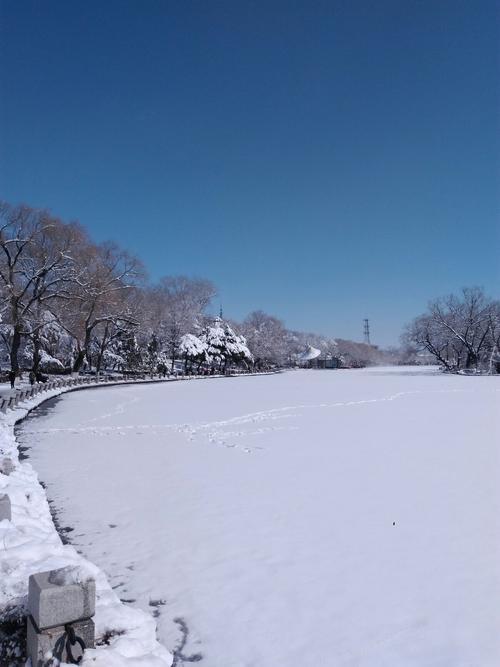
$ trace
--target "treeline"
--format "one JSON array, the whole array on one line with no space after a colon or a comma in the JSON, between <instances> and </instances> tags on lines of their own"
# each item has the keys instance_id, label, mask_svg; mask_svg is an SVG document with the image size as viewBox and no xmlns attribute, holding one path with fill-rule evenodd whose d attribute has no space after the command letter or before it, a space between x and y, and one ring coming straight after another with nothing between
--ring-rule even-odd
<instances>
[{"instance_id":1,"label":"treeline","mask_svg":"<svg viewBox=\"0 0 500 667\"><path fill-rule=\"evenodd\" d=\"M78 223L66 223L45 211L1 202L0 207L0 352L3 365L7 364L16 374L22 369L49 372L77 372L83 370L171 371L181 361L187 369L215 368L224 371L229 366L260 368L294 365L299 355L310 345L320 349L323 356L337 357L344 366L359 366L377 363L394 363L399 360L397 351L382 351L372 346L287 329L281 320L259 310L238 323L208 316L207 311L216 293L214 285L208 280L166 275L154 285L147 283L145 269L140 260L114 243L96 244Z\"/></svg>"},{"instance_id":2,"label":"treeline","mask_svg":"<svg viewBox=\"0 0 500 667\"><path fill-rule=\"evenodd\" d=\"M458 295L451 295L430 302L427 311L408 325L402 339L409 355L425 352L432 356L444 369L451 372L464 371L483 371L491 373L500 373L500 302L487 297L480 287L467 287Z\"/></svg>"}]
</instances>

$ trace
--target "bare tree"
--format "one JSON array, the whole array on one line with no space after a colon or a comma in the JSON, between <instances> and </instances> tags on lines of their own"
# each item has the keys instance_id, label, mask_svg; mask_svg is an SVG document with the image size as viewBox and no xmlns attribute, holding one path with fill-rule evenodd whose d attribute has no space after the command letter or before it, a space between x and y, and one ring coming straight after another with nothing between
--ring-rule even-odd
<instances>
[{"instance_id":1,"label":"bare tree","mask_svg":"<svg viewBox=\"0 0 500 667\"><path fill-rule=\"evenodd\" d=\"M430 302L428 312L416 318L407 328L404 334L404 340L428 351L448 370L470 369L482 366L490 359L493 350L498 326L496 314L498 307L491 299L487 298L480 287L463 288L460 295L452 295Z\"/></svg>"},{"instance_id":2,"label":"bare tree","mask_svg":"<svg viewBox=\"0 0 500 667\"><path fill-rule=\"evenodd\" d=\"M175 362L179 356L181 341L184 335L201 329L204 312L216 293L214 285L208 280L183 276L168 276L162 278L157 286L153 290L153 297L156 303L156 309L157 329L171 361L171 366L173 371Z\"/></svg>"},{"instance_id":3,"label":"bare tree","mask_svg":"<svg viewBox=\"0 0 500 667\"><path fill-rule=\"evenodd\" d=\"M86 359L90 361L92 339L100 326L104 332L100 348L100 360L111 338L111 334L114 328L120 329L137 326L138 322L133 306L133 301L127 297L132 295L138 281L143 276L143 267L139 260L114 244L109 243L98 246L88 244L80 250L78 257L78 268L71 285L70 293L58 301L53 311L66 331L74 338L76 350L72 371L76 372L81 369Z\"/></svg>"},{"instance_id":4,"label":"bare tree","mask_svg":"<svg viewBox=\"0 0 500 667\"><path fill-rule=\"evenodd\" d=\"M274 364L283 364L286 358L286 330L281 320L262 311L258 310L251 313L247 316L239 328L245 337L249 348L253 355L256 367L265 367Z\"/></svg>"},{"instance_id":5,"label":"bare tree","mask_svg":"<svg viewBox=\"0 0 500 667\"><path fill-rule=\"evenodd\" d=\"M40 329L47 324L46 311L55 300L67 291L74 265L72 252L83 241L84 233L77 224L65 224L43 211L38 211L25 206L12 207L4 202L0 204L0 295L4 320L8 324L10 336L8 340L5 326L3 332L3 337L9 348L12 372L19 373L19 352L23 336L30 336L33 342L33 363L35 370L39 364L40 342Z\"/></svg>"}]
</instances>

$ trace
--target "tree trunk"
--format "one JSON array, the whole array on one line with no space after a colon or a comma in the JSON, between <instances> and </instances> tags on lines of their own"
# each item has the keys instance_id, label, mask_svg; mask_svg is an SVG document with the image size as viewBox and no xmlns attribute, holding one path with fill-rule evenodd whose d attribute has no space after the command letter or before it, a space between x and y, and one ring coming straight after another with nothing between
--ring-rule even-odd
<instances>
[{"instance_id":1,"label":"tree trunk","mask_svg":"<svg viewBox=\"0 0 500 667\"><path fill-rule=\"evenodd\" d=\"M474 352L468 351L467 355L466 364L466 368L468 369L472 367L473 366L477 367L477 356Z\"/></svg>"},{"instance_id":2,"label":"tree trunk","mask_svg":"<svg viewBox=\"0 0 500 667\"><path fill-rule=\"evenodd\" d=\"M175 372L174 371L174 367L176 358L176 347L173 343L171 346L171 373Z\"/></svg>"},{"instance_id":3,"label":"tree trunk","mask_svg":"<svg viewBox=\"0 0 500 667\"><path fill-rule=\"evenodd\" d=\"M33 337L33 360L32 369L35 374L39 372L39 370L41 359L41 354L40 356L41 348L41 343L39 333L37 330Z\"/></svg>"},{"instance_id":4,"label":"tree trunk","mask_svg":"<svg viewBox=\"0 0 500 667\"><path fill-rule=\"evenodd\" d=\"M73 372L79 372L83 365L83 363L89 354L90 340L92 332L92 327L86 329L85 338L82 348L78 344L78 351L73 367ZM89 365L90 369L91 367L90 363Z\"/></svg>"},{"instance_id":5,"label":"tree trunk","mask_svg":"<svg viewBox=\"0 0 500 667\"><path fill-rule=\"evenodd\" d=\"M14 373L19 374L19 368L18 355L21 343L21 334L17 326L14 326L10 356L11 365L11 369Z\"/></svg>"},{"instance_id":6,"label":"tree trunk","mask_svg":"<svg viewBox=\"0 0 500 667\"><path fill-rule=\"evenodd\" d=\"M92 353L88 345L86 347L86 354L85 356L88 368L91 372L92 368Z\"/></svg>"},{"instance_id":7,"label":"tree trunk","mask_svg":"<svg viewBox=\"0 0 500 667\"><path fill-rule=\"evenodd\" d=\"M83 363L85 359L85 350L78 347L78 351L74 362L73 365L72 371L75 372L79 372L83 365Z\"/></svg>"},{"instance_id":8,"label":"tree trunk","mask_svg":"<svg viewBox=\"0 0 500 667\"><path fill-rule=\"evenodd\" d=\"M106 326L101 343L99 347L99 350L96 362L96 372L99 373L101 369L104 352L106 352L107 342L108 327Z\"/></svg>"},{"instance_id":9,"label":"tree trunk","mask_svg":"<svg viewBox=\"0 0 500 667\"><path fill-rule=\"evenodd\" d=\"M490 375L494 374L493 373L494 359L495 357L498 353L498 348L496 344L495 344L491 352L489 360L488 373Z\"/></svg>"}]
</instances>

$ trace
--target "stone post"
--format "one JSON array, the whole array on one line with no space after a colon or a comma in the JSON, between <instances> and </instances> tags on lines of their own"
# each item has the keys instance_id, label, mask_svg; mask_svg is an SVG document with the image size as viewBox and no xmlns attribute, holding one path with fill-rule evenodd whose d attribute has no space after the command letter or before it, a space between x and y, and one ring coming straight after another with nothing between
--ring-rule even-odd
<instances>
[{"instance_id":1,"label":"stone post","mask_svg":"<svg viewBox=\"0 0 500 667\"><path fill-rule=\"evenodd\" d=\"M83 648L94 648L95 630L92 618L95 612L95 580L79 581L76 568L68 567L57 570L34 574L29 577L27 633L27 652L32 662L32 667L44 667L48 656L54 657L63 662L76 662L83 652Z\"/></svg>"},{"instance_id":2,"label":"stone post","mask_svg":"<svg viewBox=\"0 0 500 667\"><path fill-rule=\"evenodd\" d=\"M12 516L11 513L11 504L9 496L5 494L0 494L0 521L5 520L11 521Z\"/></svg>"},{"instance_id":3,"label":"stone post","mask_svg":"<svg viewBox=\"0 0 500 667\"><path fill-rule=\"evenodd\" d=\"M0 472L5 475L9 475L14 471L15 467L13 462L11 458L7 457L3 457L1 461L0 462Z\"/></svg>"}]
</instances>

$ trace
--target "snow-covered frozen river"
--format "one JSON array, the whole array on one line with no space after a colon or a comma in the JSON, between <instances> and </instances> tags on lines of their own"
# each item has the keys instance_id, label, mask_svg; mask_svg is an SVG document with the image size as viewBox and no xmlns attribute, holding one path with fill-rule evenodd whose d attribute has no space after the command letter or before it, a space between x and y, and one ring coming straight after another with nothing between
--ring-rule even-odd
<instances>
[{"instance_id":1,"label":"snow-covered frozen river","mask_svg":"<svg viewBox=\"0 0 500 667\"><path fill-rule=\"evenodd\" d=\"M500 378L444 376L427 369L402 368L353 371L298 371L277 375L97 389L69 394L23 423L19 430L20 441L31 446L30 459L59 511L61 525L75 527L70 539L83 554L104 569L121 597L158 616L159 638L172 650L188 632L182 655L207 667L492 667L500 666ZM176 665L192 664L178 655Z\"/></svg>"}]
</instances>

